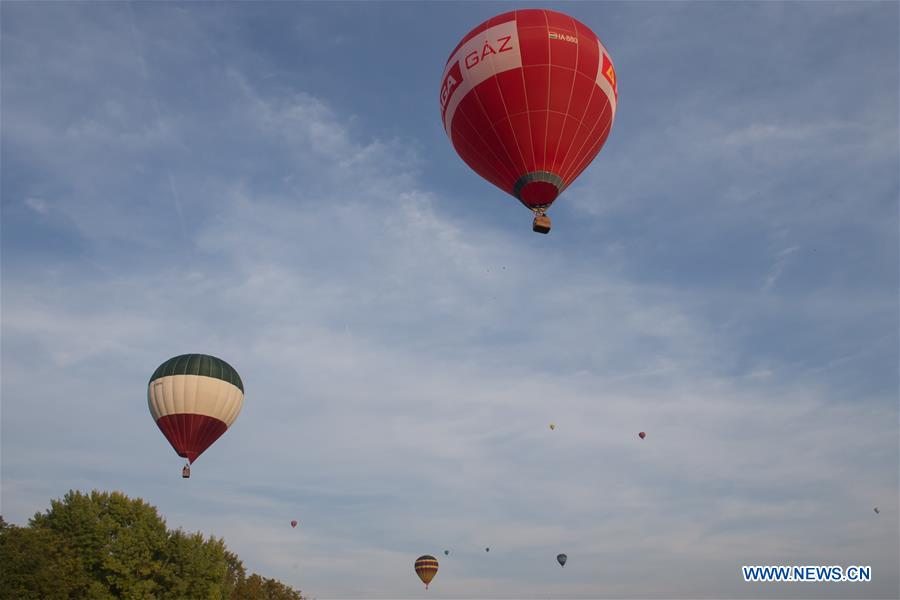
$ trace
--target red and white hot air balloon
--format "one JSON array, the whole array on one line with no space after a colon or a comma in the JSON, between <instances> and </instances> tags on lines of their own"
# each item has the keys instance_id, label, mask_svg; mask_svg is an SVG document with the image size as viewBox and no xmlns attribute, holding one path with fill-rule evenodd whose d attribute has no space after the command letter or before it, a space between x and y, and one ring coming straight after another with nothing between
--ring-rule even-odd
<instances>
[{"instance_id":1,"label":"red and white hot air balloon","mask_svg":"<svg viewBox=\"0 0 900 600\"><path fill-rule=\"evenodd\" d=\"M441 80L440 103L443 125L457 154L478 174L517 199L535 213L534 231L548 233L551 221L544 213L559 195L588 165L601 149L612 127L617 105L617 79L610 55L595 33L585 25L565 14L546 9L526 9L503 13L484 22L467 34L450 55Z\"/></svg>"},{"instance_id":2,"label":"red and white hot air balloon","mask_svg":"<svg viewBox=\"0 0 900 600\"><path fill-rule=\"evenodd\" d=\"M232 425L240 413L243 402L243 385L240 377L233 367L219 358L202 354L186 354L169 359L157 368L150 380L148 387L148 405L153 418L178 455L188 460L182 471L182 477L190 477L190 464L194 461Z\"/></svg>"}]
</instances>

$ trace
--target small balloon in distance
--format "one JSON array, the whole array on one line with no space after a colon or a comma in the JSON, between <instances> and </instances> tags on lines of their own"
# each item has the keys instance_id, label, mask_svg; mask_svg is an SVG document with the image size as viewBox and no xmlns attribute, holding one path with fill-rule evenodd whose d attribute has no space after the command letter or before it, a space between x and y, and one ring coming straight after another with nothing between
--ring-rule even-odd
<instances>
[{"instance_id":1,"label":"small balloon in distance","mask_svg":"<svg viewBox=\"0 0 900 600\"><path fill-rule=\"evenodd\" d=\"M646 433L642 431L638 433L638 435L640 439L644 439L646 437Z\"/></svg>"},{"instance_id":2,"label":"small balloon in distance","mask_svg":"<svg viewBox=\"0 0 900 600\"><path fill-rule=\"evenodd\" d=\"M880 511L878 507L876 507L875 506L874 511L876 514L880 514Z\"/></svg>"},{"instance_id":3,"label":"small balloon in distance","mask_svg":"<svg viewBox=\"0 0 900 600\"><path fill-rule=\"evenodd\" d=\"M549 426L550 430L555 430L556 426L555 424L551 423Z\"/></svg>"},{"instance_id":4,"label":"small balloon in distance","mask_svg":"<svg viewBox=\"0 0 900 600\"><path fill-rule=\"evenodd\" d=\"M422 555L415 561L414 566L415 571L418 576L425 585L426 589L438 571L439 564L436 558L430 555Z\"/></svg>"},{"instance_id":5,"label":"small balloon in distance","mask_svg":"<svg viewBox=\"0 0 900 600\"><path fill-rule=\"evenodd\" d=\"M445 550L444 553L445 555L449 555L449 550Z\"/></svg>"},{"instance_id":6,"label":"small balloon in distance","mask_svg":"<svg viewBox=\"0 0 900 600\"><path fill-rule=\"evenodd\" d=\"M557 560L562 567L564 567L567 560L567 555L562 553L557 555Z\"/></svg>"},{"instance_id":7,"label":"small balloon in distance","mask_svg":"<svg viewBox=\"0 0 900 600\"><path fill-rule=\"evenodd\" d=\"M298 522L299 521L293 520L291 520L290 523L291 527L294 528L297 526Z\"/></svg>"}]
</instances>

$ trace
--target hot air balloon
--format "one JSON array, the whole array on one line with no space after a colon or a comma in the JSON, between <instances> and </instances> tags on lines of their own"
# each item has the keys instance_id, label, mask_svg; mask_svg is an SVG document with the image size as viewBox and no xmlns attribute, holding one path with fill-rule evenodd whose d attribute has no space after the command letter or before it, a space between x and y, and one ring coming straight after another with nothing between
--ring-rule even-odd
<instances>
[{"instance_id":1,"label":"hot air balloon","mask_svg":"<svg viewBox=\"0 0 900 600\"><path fill-rule=\"evenodd\" d=\"M638 434L640 438L640 439L644 439L646 437L646 433L642 431Z\"/></svg>"},{"instance_id":2,"label":"hot air balloon","mask_svg":"<svg viewBox=\"0 0 900 600\"><path fill-rule=\"evenodd\" d=\"M242 408L244 392L241 378L232 366L219 358L202 354L186 354L169 359L157 368L150 379L148 387L148 405L153 418L178 455L188 460L182 471L182 477L190 478L190 465L234 423Z\"/></svg>"},{"instance_id":3,"label":"hot air balloon","mask_svg":"<svg viewBox=\"0 0 900 600\"><path fill-rule=\"evenodd\" d=\"M441 78L440 103L443 125L455 150L467 165L488 181L514 197L535 213L533 231L547 234L552 224L544 212L598 154L609 134L617 107L617 78L610 55L593 31L572 17L546 8L509 11L487 20L468 33L450 55Z\"/></svg>"},{"instance_id":4,"label":"hot air balloon","mask_svg":"<svg viewBox=\"0 0 900 600\"><path fill-rule=\"evenodd\" d=\"M449 550L445 550L444 553L445 555L449 555Z\"/></svg>"},{"instance_id":5,"label":"hot air balloon","mask_svg":"<svg viewBox=\"0 0 900 600\"><path fill-rule=\"evenodd\" d=\"M292 528L294 528L297 526L298 522L295 520L291 520L291 522L290 523Z\"/></svg>"},{"instance_id":6,"label":"hot air balloon","mask_svg":"<svg viewBox=\"0 0 900 600\"><path fill-rule=\"evenodd\" d=\"M878 507L876 507L875 506L874 511L876 514L880 514L880 511Z\"/></svg>"},{"instance_id":7,"label":"hot air balloon","mask_svg":"<svg viewBox=\"0 0 900 600\"><path fill-rule=\"evenodd\" d=\"M563 568L567 560L567 555L565 554L558 554L557 556L557 560Z\"/></svg>"},{"instance_id":8,"label":"hot air balloon","mask_svg":"<svg viewBox=\"0 0 900 600\"><path fill-rule=\"evenodd\" d=\"M551 430L555 430L556 426L556 425L551 423L549 426L549 427Z\"/></svg>"},{"instance_id":9,"label":"hot air balloon","mask_svg":"<svg viewBox=\"0 0 900 600\"><path fill-rule=\"evenodd\" d=\"M489 546L488 548L487 546L485 549L486 552L489 552L490 550Z\"/></svg>"},{"instance_id":10,"label":"hot air balloon","mask_svg":"<svg viewBox=\"0 0 900 600\"><path fill-rule=\"evenodd\" d=\"M414 567L417 574L425 585L426 589L438 571L438 562L432 555L423 555L416 559Z\"/></svg>"}]
</instances>

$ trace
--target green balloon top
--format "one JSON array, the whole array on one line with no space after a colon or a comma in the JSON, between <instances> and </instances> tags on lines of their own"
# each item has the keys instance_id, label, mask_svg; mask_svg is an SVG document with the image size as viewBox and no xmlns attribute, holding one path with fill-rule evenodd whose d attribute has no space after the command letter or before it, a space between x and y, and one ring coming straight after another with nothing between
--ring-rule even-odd
<instances>
[{"instance_id":1,"label":"green balloon top","mask_svg":"<svg viewBox=\"0 0 900 600\"><path fill-rule=\"evenodd\" d=\"M150 382L165 376L178 375L195 375L216 378L231 383L244 392L242 380L235 369L225 361L213 356L202 354L185 354L168 359L156 369L151 378Z\"/></svg>"}]
</instances>

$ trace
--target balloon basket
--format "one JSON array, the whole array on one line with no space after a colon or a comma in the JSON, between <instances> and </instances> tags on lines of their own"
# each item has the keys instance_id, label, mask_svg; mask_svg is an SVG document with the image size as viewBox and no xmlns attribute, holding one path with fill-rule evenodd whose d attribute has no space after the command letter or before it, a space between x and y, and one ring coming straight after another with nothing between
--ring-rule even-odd
<instances>
[{"instance_id":1,"label":"balloon basket","mask_svg":"<svg viewBox=\"0 0 900 600\"><path fill-rule=\"evenodd\" d=\"M185 478L190 478L191 471L189 465L185 465L182 470L182 477Z\"/></svg>"},{"instance_id":2,"label":"balloon basket","mask_svg":"<svg viewBox=\"0 0 900 600\"><path fill-rule=\"evenodd\" d=\"M549 217L544 214L537 214L534 219L533 224L533 231L537 233L546 234L550 232L551 226L551 221Z\"/></svg>"}]
</instances>

